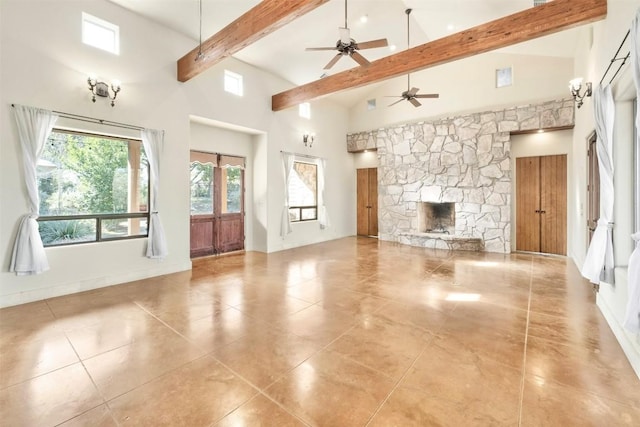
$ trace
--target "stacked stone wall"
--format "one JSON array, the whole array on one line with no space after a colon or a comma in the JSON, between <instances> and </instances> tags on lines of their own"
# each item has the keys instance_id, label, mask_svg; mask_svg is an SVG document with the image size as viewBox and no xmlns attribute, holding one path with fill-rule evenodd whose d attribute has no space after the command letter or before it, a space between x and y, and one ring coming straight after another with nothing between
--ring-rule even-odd
<instances>
[{"instance_id":1,"label":"stacked stone wall","mask_svg":"<svg viewBox=\"0 0 640 427\"><path fill-rule=\"evenodd\" d=\"M510 132L572 126L574 122L574 102L570 99L505 109L401 125L347 135L348 151L359 151L375 143L379 162L378 177L379 239L415 245L419 226L418 202L456 202L455 235L464 238L481 238L486 251L509 253L510 249L511 187L512 177L510 150ZM425 246L430 246L428 241L417 239Z\"/></svg>"}]
</instances>

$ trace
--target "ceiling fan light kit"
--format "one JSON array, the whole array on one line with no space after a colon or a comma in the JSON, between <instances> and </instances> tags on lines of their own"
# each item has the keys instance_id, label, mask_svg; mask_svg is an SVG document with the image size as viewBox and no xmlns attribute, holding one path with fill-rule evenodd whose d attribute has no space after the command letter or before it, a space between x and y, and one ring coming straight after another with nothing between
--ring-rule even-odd
<instances>
[{"instance_id":1,"label":"ceiling fan light kit","mask_svg":"<svg viewBox=\"0 0 640 427\"><path fill-rule=\"evenodd\" d=\"M335 50L339 51L324 67L325 70L331 69L338 61L343 56L349 56L361 66L365 66L371 63L357 51L360 50L389 46L387 39L380 39L359 43L354 40L350 35L350 29L348 28L347 9L347 0L345 0L345 20L344 27L339 27L339 39L334 47L324 47L306 48L307 51Z\"/></svg>"},{"instance_id":2,"label":"ceiling fan light kit","mask_svg":"<svg viewBox=\"0 0 640 427\"><path fill-rule=\"evenodd\" d=\"M400 99L396 101L389 105L389 107L399 103L404 100L408 101L415 107L420 107L422 104L416 99L418 98L422 99L427 98L439 98L439 94L418 94L419 88L411 87L410 82L410 74L407 74L407 90L400 95ZM410 48L410 37L409 16L413 10L409 8L405 10L407 17L407 48ZM398 97L396 96L390 96L393 97Z\"/></svg>"}]
</instances>

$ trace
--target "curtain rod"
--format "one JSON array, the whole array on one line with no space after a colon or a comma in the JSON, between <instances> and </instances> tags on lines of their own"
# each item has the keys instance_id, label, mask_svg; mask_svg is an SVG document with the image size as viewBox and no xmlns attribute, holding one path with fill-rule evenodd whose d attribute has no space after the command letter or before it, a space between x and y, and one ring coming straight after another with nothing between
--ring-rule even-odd
<instances>
[{"instance_id":1,"label":"curtain rod","mask_svg":"<svg viewBox=\"0 0 640 427\"><path fill-rule=\"evenodd\" d=\"M74 120L87 122L97 124L105 125L127 129L134 130L144 130L145 128L138 126L123 123L101 119L69 113L57 111L52 110L52 113L56 114L60 117ZM15 108L15 103L10 105Z\"/></svg>"},{"instance_id":2,"label":"curtain rod","mask_svg":"<svg viewBox=\"0 0 640 427\"><path fill-rule=\"evenodd\" d=\"M314 156L304 154L300 154L292 152L285 151L281 150L280 152L284 154L288 154L293 155L300 157L308 158L313 159L326 160L322 157Z\"/></svg>"},{"instance_id":3,"label":"curtain rod","mask_svg":"<svg viewBox=\"0 0 640 427\"><path fill-rule=\"evenodd\" d=\"M628 30L617 50L613 57L610 61L609 65L607 68L600 81L600 86L609 72L614 62L619 61L623 61L620 65L609 82L610 85L618 74L621 69L625 64L630 57L630 50L624 57L618 58L619 53L627 39L630 33L630 30Z\"/></svg>"}]
</instances>

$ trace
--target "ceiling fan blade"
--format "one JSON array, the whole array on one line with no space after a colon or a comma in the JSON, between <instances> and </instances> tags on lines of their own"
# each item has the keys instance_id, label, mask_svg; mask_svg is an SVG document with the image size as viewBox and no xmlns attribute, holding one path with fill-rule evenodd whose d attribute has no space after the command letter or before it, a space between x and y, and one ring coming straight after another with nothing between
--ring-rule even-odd
<instances>
[{"instance_id":1,"label":"ceiling fan blade","mask_svg":"<svg viewBox=\"0 0 640 427\"><path fill-rule=\"evenodd\" d=\"M413 97L408 99L411 104L415 106L413 107L418 107L422 105L418 100Z\"/></svg>"},{"instance_id":2,"label":"ceiling fan blade","mask_svg":"<svg viewBox=\"0 0 640 427\"><path fill-rule=\"evenodd\" d=\"M367 59L357 52L356 53L355 51L351 53L351 57L362 66L366 66L370 64L370 63Z\"/></svg>"},{"instance_id":3,"label":"ceiling fan blade","mask_svg":"<svg viewBox=\"0 0 640 427\"><path fill-rule=\"evenodd\" d=\"M361 43L356 43L356 48L359 49L366 49L384 47L388 46L388 42L386 38L385 39L381 39L363 42Z\"/></svg>"},{"instance_id":4,"label":"ceiling fan blade","mask_svg":"<svg viewBox=\"0 0 640 427\"><path fill-rule=\"evenodd\" d=\"M405 99L403 98L399 100L394 102L391 104L389 104L389 107L399 103Z\"/></svg>"},{"instance_id":5,"label":"ceiling fan blade","mask_svg":"<svg viewBox=\"0 0 640 427\"><path fill-rule=\"evenodd\" d=\"M402 96L394 95L392 96L389 95L385 96L382 97L386 97L399 98L403 98Z\"/></svg>"},{"instance_id":6,"label":"ceiling fan blade","mask_svg":"<svg viewBox=\"0 0 640 427\"><path fill-rule=\"evenodd\" d=\"M333 59L323 68L326 70L327 70L333 67L342 56L341 52L340 54L339 52L337 55L333 57Z\"/></svg>"},{"instance_id":7,"label":"ceiling fan blade","mask_svg":"<svg viewBox=\"0 0 640 427\"><path fill-rule=\"evenodd\" d=\"M335 45L334 47L316 47L306 48L305 51L321 51L334 50L336 49Z\"/></svg>"},{"instance_id":8,"label":"ceiling fan blade","mask_svg":"<svg viewBox=\"0 0 640 427\"><path fill-rule=\"evenodd\" d=\"M416 98L439 98L439 94L422 94L418 95L413 96Z\"/></svg>"},{"instance_id":9,"label":"ceiling fan blade","mask_svg":"<svg viewBox=\"0 0 640 427\"><path fill-rule=\"evenodd\" d=\"M350 32L349 28L347 28L339 27L339 31L340 39L342 44L348 45L351 43Z\"/></svg>"},{"instance_id":10,"label":"ceiling fan blade","mask_svg":"<svg viewBox=\"0 0 640 427\"><path fill-rule=\"evenodd\" d=\"M419 88L413 87L408 91L407 90L407 95L412 97L416 95L419 90Z\"/></svg>"}]
</instances>

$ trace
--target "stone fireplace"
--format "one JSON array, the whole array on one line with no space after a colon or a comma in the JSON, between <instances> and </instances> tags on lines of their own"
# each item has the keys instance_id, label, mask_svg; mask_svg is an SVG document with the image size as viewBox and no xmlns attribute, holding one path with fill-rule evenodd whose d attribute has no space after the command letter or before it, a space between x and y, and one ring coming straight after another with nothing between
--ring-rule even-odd
<instances>
[{"instance_id":1,"label":"stone fireplace","mask_svg":"<svg viewBox=\"0 0 640 427\"><path fill-rule=\"evenodd\" d=\"M510 252L511 189L510 132L569 126L574 124L574 102L569 99L462 115L394 126L347 135L347 150L355 152L376 146L378 157L378 200L379 238L419 247L454 250L480 250L506 253Z\"/></svg>"},{"instance_id":2,"label":"stone fireplace","mask_svg":"<svg viewBox=\"0 0 640 427\"><path fill-rule=\"evenodd\" d=\"M441 233L454 235L455 231L455 203L442 203L420 202L418 206L418 211L419 225L418 232L425 233Z\"/></svg>"}]
</instances>

